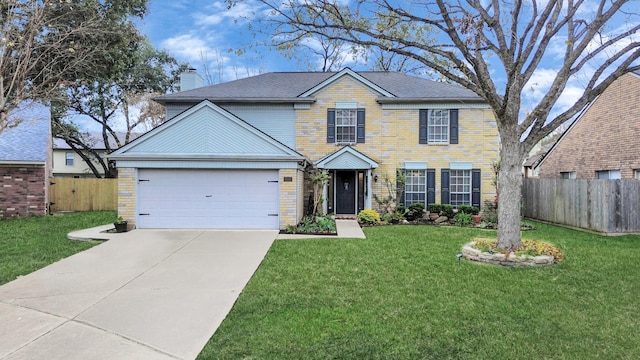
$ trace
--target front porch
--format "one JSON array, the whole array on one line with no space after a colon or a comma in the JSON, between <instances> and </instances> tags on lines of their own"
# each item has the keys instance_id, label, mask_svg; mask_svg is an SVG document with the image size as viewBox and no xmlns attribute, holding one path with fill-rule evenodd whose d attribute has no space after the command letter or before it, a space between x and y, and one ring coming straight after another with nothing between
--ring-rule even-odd
<instances>
[{"instance_id":1,"label":"front porch","mask_svg":"<svg viewBox=\"0 0 640 360\"><path fill-rule=\"evenodd\" d=\"M372 207L372 192L373 170L378 167L378 163L365 155L355 150L351 146L346 146L315 163L317 168L328 172L330 179L327 186L325 186L323 196L323 209L325 213L332 213L338 216L356 216L361 210Z\"/></svg>"}]
</instances>

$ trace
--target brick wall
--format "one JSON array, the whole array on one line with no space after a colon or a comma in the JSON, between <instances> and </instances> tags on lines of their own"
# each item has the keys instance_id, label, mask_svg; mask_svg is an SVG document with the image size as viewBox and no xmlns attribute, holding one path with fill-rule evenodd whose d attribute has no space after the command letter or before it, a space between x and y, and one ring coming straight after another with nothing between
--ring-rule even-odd
<instances>
[{"instance_id":1,"label":"brick wall","mask_svg":"<svg viewBox=\"0 0 640 360\"><path fill-rule=\"evenodd\" d=\"M129 222L128 223L129 228L135 228L136 214L136 170L133 168L118 168L118 216Z\"/></svg>"},{"instance_id":2,"label":"brick wall","mask_svg":"<svg viewBox=\"0 0 640 360\"><path fill-rule=\"evenodd\" d=\"M7 218L22 216L39 215L46 215L48 200L46 194L47 177L44 167L40 166L22 167L17 166L15 167L0 167L0 217Z\"/></svg>"},{"instance_id":3,"label":"brick wall","mask_svg":"<svg viewBox=\"0 0 640 360\"><path fill-rule=\"evenodd\" d=\"M335 103L341 101L358 101L358 108L365 108L365 132L366 136L365 143L354 144L354 148L377 162L380 168L373 170L382 179L385 173L394 179L396 169L401 168L406 161L426 161L429 168L436 168L436 202L440 202L440 169L449 167L451 162L472 162L474 167L482 170L482 181L481 185L482 201L495 198L495 189L491 184L493 175L491 169L491 164L499 159L499 144L497 128L492 111L488 109L459 109L459 144L443 145L419 144L419 109L383 110L381 105L376 102L378 95L350 77L345 77L315 94L317 101L308 109L296 109L296 150L308 157L314 162L339 149L343 146L327 142L327 109L335 107ZM385 196L386 190L383 180L372 184L374 193Z\"/></svg>"},{"instance_id":4,"label":"brick wall","mask_svg":"<svg viewBox=\"0 0 640 360\"><path fill-rule=\"evenodd\" d=\"M576 172L576 179L592 179L596 177L596 171L603 170L620 170L622 178L633 178L635 169L640 169L640 76L629 74L617 80L601 95L575 124L550 153L540 167L540 178L561 178L561 172Z\"/></svg>"},{"instance_id":5,"label":"brick wall","mask_svg":"<svg viewBox=\"0 0 640 360\"><path fill-rule=\"evenodd\" d=\"M300 204L299 182L300 180L299 171L295 169L280 169L279 174L279 222L281 230L290 224L297 224L301 218L301 213L299 212ZM284 177L291 178L291 181L284 182Z\"/></svg>"}]
</instances>

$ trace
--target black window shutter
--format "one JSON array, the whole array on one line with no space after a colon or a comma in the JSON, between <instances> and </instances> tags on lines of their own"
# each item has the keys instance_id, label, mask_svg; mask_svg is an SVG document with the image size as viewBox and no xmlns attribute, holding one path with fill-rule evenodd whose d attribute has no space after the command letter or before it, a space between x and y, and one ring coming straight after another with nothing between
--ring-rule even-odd
<instances>
[{"instance_id":1,"label":"black window shutter","mask_svg":"<svg viewBox=\"0 0 640 360\"><path fill-rule=\"evenodd\" d=\"M427 132L428 131L427 122L428 110L419 110L419 144L426 144L428 143Z\"/></svg>"},{"instance_id":2,"label":"black window shutter","mask_svg":"<svg viewBox=\"0 0 640 360\"><path fill-rule=\"evenodd\" d=\"M402 175L406 174L406 169L397 169L396 183L397 197L399 200L397 204L397 205L401 205L404 206L405 204L405 184L402 184L400 175Z\"/></svg>"},{"instance_id":3,"label":"black window shutter","mask_svg":"<svg viewBox=\"0 0 640 360\"><path fill-rule=\"evenodd\" d=\"M427 187L426 202L425 206L428 207L429 204L431 204L435 203L435 169L427 169L426 173L427 183Z\"/></svg>"},{"instance_id":4,"label":"black window shutter","mask_svg":"<svg viewBox=\"0 0 640 360\"><path fill-rule=\"evenodd\" d=\"M358 109L357 112L357 127L356 131L357 137L357 143L365 143L365 109Z\"/></svg>"},{"instance_id":5,"label":"black window shutter","mask_svg":"<svg viewBox=\"0 0 640 360\"><path fill-rule=\"evenodd\" d=\"M327 114L327 143L335 143L335 109L328 109Z\"/></svg>"},{"instance_id":6,"label":"black window shutter","mask_svg":"<svg viewBox=\"0 0 640 360\"><path fill-rule=\"evenodd\" d=\"M476 207L480 210L481 203L480 205L481 199L481 169L472 169L472 182L471 205Z\"/></svg>"},{"instance_id":7,"label":"black window shutter","mask_svg":"<svg viewBox=\"0 0 640 360\"><path fill-rule=\"evenodd\" d=\"M450 170L448 169L441 169L441 204L449 204L450 202Z\"/></svg>"},{"instance_id":8,"label":"black window shutter","mask_svg":"<svg viewBox=\"0 0 640 360\"><path fill-rule=\"evenodd\" d=\"M450 118L449 120L450 126L449 124L450 130L449 128L450 138L450 144L458 144L459 142L458 127L458 111L459 110L455 109L449 111Z\"/></svg>"}]
</instances>

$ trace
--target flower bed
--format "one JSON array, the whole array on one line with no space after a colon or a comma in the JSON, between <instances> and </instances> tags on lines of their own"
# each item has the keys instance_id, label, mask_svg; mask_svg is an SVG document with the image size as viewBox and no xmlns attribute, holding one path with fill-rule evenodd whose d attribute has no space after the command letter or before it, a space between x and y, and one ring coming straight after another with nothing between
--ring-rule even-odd
<instances>
[{"instance_id":1,"label":"flower bed","mask_svg":"<svg viewBox=\"0 0 640 360\"><path fill-rule=\"evenodd\" d=\"M531 240L524 240L521 250L513 252L500 251L496 246L496 241L487 239L474 239L474 241L464 245L462 249L462 255L468 260L505 266L536 266L536 267L553 265L565 259L559 249L552 245L537 241Z\"/></svg>"}]
</instances>

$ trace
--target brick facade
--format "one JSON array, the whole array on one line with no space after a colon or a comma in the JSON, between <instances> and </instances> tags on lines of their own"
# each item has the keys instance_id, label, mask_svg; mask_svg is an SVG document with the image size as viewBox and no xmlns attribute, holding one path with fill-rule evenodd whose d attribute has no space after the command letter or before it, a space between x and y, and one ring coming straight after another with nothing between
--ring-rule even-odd
<instances>
[{"instance_id":1,"label":"brick facade","mask_svg":"<svg viewBox=\"0 0 640 360\"><path fill-rule=\"evenodd\" d=\"M47 175L44 166L17 166L13 167L0 167L0 218L6 218L35 215L46 215L48 202L46 189Z\"/></svg>"},{"instance_id":2,"label":"brick facade","mask_svg":"<svg viewBox=\"0 0 640 360\"><path fill-rule=\"evenodd\" d=\"M299 192L299 187L302 171L294 169L281 169L279 172L279 225L281 229L291 224L297 224L302 217L301 207L302 205L301 192ZM290 181L284 181L285 178L292 180Z\"/></svg>"},{"instance_id":3,"label":"brick facade","mask_svg":"<svg viewBox=\"0 0 640 360\"><path fill-rule=\"evenodd\" d=\"M365 143L354 144L353 148L377 162L380 167L374 170L381 180L386 175L395 178L396 169L403 167L404 162L413 161L427 162L428 168L436 169L436 202L441 202L440 191L441 168L449 168L451 162L471 162L474 168L481 168L481 203L487 199L494 199L495 189L492 184L492 163L499 160L499 144L497 127L491 109L459 108L459 144L432 145L419 143L419 109L384 109L376 100L379 95L351 77L344 77L315 94L316 102L308 109L296 109L296 150L315 162L338 150L342 146L326 142L327 130L327 109L335 107L336 102L345 102L356 101L359 108L365 108ZM383 181L372 183L372 193L385 197L387 190ZM307 189L305 197L311 192Z\"/></svg>"},{"instance_id":4,"label":"brick facade","mask_svg":"<svg viewBox=\"0 0 640 360\"><path fill-rule=\"evenodd\" d=\"M118 216L129 222L128 223L129 228L135 228L136 224L136 169L132 168L118 168Z\"/></svg>"},{"instance_id":5,"label":"brick facade","mask_svg":"<svg viewBox=\"0 0 640 360\"><path fill-rule=\"evenodd\" d=\"M481 202L495 197L495 189L492 184L492 164L499 159L499 143L497 127L492 110L478 103L468 104L453 102L446 107L458 110L458 126L459 144L419 144L420 108L411 104L400 104L399 109L384 108L378 101L380 95L353 76L343 76L316 91L312 96L314 101L296 104L293 108L295 123L295 151L314 163L342 148L344 144L327 143L327 109L334 108L338 102L356 102L358 108L365 108L365 143L352 144L352 148L379 164L368 179L372 186L366 202L376 194L385 197L387 191L383 179L387 176L394 178L396 169L404 167L405 162L426 162L429 169L435 169L436 187L436 202L441 202L440 190L442 169L450 168L451 163L471 163L473 169L481 169ZM281 168L279 172L279 225L281 229L299 222L304 215L311 189L306 172L301 169ZM118 213L134 227L136 217L136 168L119 168ZM268 115L260 115L268 119Z\"/></svg>"},{"instance_id":6,"label":"brick facade","mask_svg":"<svg viewBox=\"0 0 640 360\"><path fill-rule=\"evenodd\" d=\"M609 86L576 123L572 125L568 131L548 154L540 167L540 178L561 178L561 172L575 172L578 179L592 179L596 177L596 171L605 170L620 170L622 179L634 177L634 170L640 169L640 76L633 74L627 74L619 79Z\"/></svg>"}]
</instances>

